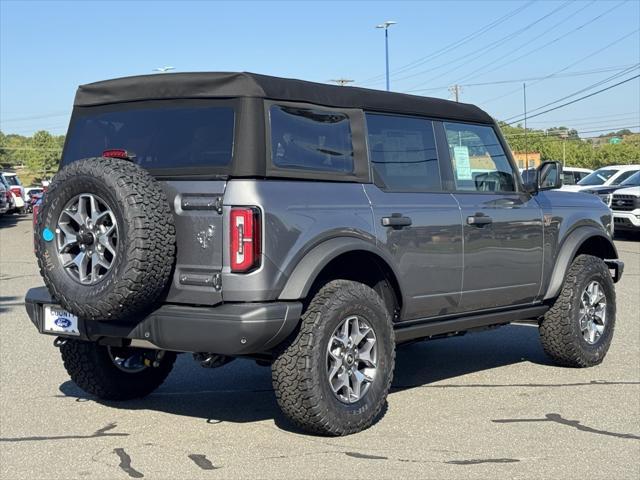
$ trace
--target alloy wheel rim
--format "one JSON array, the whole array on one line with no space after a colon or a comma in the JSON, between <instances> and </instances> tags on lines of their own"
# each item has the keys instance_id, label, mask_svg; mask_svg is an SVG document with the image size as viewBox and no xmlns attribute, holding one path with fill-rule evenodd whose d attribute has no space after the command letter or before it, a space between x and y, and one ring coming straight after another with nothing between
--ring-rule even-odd
<instances>
[{"instance_id":1,"label":"alloy wheel rim","mask_svg":"<svg viewBox=\"0 0 640 480\"><path fill-rule=\"evenodd\" d=\"M607 302L604 290L599 282L595 281L591 281L583 291L581 297L581 302L579 314L579 325L584 340L591 345L597 343L602 336L606 327L606 312Z\"/></svg>"},{"instance_id":2,"label":"alloy wheel rim","mask_svg":"<svg viewBox=\"0 0 640 480\"><path fill-rule=\"evenodd\" d=\"M348 316L335 329L329 340L327 348L327 375L330 386L334 394L341 402L349 404L359 401L366 395L375 377L377 370L377 341L375 333L368 321L358 316Z\"/></svg>"},{"instance_id":3,"label":"alloy wheel rim","mask_svg":"<svg viewBox=\"0 0 640 480\"><path fill-rule=\"evenodd\" d=\"M100 281L112 268L117 257L118 227L115 215L106 202L100 197L94 194L85 193L74 196L65 206L58 219L56 230L56 243L58 255L65 271L77 282L84 285L91 285Z\"/></svg>"}]
</instances>

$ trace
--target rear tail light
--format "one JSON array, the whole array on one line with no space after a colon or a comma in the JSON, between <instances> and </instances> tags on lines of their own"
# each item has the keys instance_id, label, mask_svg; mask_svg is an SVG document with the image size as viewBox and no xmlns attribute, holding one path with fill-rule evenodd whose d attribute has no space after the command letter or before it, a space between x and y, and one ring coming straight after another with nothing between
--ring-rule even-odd
<instances>
[{"instance_id":1,"label":"rear tail light","mask_svg":"<svg viewBox=\"0 0 640 480\"><path fill-rule=\"evenodd\" d=\"M20 187L10 187L10 190L13 195L17 197L21 197L22 196L22 192Z\"/></svg>"},{"instance_id":2,"label":"rear tail light","mask_svg":"<svg viewBox=\"0 0 640 480\"><path fill-rule=\"evenodd\" d=\"M230 218L230 264L232 272L247 272L260 266L261 253L261 224L260 209L249 207L235 207L231 209Z\"/></svg>"}]
</instances>

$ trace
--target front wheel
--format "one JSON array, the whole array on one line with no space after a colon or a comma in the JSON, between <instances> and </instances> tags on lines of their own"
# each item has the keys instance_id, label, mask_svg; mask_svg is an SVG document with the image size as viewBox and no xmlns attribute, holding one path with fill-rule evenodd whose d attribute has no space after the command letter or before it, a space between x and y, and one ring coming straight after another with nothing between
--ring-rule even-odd
<instances>
[{"instance_id":1,"label":"front wheel","mask_svg":"<svg viewBox=\"0 0 640 480\"><path fill-rule=\"evenodd\" d=\"M301 428L314 433L326 435L346 435L364 430L372 424L384 406L393 375L395 352L394 334L389 313L379 295L369 287L353 281L335 280L325 285L314 297L303 315L298 333L281 351L272 366L272 377L278 403L285 414Z\"/></svg>"},{"instance_id":2,"label":"front wheel","mask_svg":"<svg viewBox=\"0 0 640 480\"><path fill-rule=\"evenodd\" d=\"M541 342L546 353L560 365L575 367L587 367L596 365L602 362L610 346L614 332L616 312L614 284L608 269L602 259L588 255L579 255L572 263L567 273L559 296L552 307L545 315L540 327Z\"/></svg>"},{"instance_id":3,"label":"front wheel","mask_svg":"<svg viewBox=\"0 0 640 480\"><path fill-rule=\"evenodd\" d=\"M172 369L177 355L172 352L157 351L127 347L102 346L95 343L76 340L67 340L60 348L64 365L73 382L77 384L82 390L103 400L127 400L143 397L149 394L159 387L167 377Z\"/></svg>"}]
</instances>

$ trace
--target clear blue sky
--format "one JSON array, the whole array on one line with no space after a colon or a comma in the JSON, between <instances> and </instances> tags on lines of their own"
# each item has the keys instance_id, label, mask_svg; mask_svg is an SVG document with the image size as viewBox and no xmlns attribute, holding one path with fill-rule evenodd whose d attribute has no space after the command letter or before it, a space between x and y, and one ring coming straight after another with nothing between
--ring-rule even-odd
<instances>
[{"instance_id":1,"label":"clear blue sky","mask_svg":"<svg viewBox=\"0 0 640 480\"><path fill-rule=\"evenodd\" d=\"M357 84L384 89L384 33L373 26L387 19L399 22L390 29L391 89L404 92L423 89L417 93L451 99L447 86L456 83L464 84L460 100L479 104L498 119L505 119L522 113L522 82L481 85L470 84L544 77L561 70L562 77L527 81L528 105L531 110L614 75L640 62L640 0L563 1L373 2L180 2L174 1L108 2L0 1L0 116L2 132L28 134L41 128L64 134L76 87L80 84L115 77L151 73L154 68L170 64L178 71L248 71L324 82L339 77L355 79ZM543 128L562 123L584 131L640 125L640 80L635 80L609 91L530 121L531 126ZM455 47L456 43L510 13L509 17ZM601 88L639 73L638 67L604 84ZM398 68L425 57L421 65L393 74ZM604 47L628 35L613 46Z\"/></svg>"}]
</instances>

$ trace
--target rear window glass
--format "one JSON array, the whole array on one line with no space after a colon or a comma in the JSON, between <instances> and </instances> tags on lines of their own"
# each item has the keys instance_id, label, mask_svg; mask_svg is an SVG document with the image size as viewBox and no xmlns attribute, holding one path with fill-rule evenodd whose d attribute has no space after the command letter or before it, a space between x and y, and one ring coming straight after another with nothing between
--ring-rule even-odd
<instances>
[{"instance_id":1,"label":"rear window glass","mask_svg":"<svg viewBox=\"0 0 640 480\"><path fill-rule=\"evenodd\" d=\"M328 172L347 173L352 173L354 167L352 137L349 117L344 113L313 109L275 105L270 107L269 114L270 118L272 161L274 165L281 168Z\"/></svg>"},{"instance_id":2,"label":"rear window glass","mask_svg":"<svg viewBox=\"0 0 640 480\"><path fill-rule=\"evenodd\" d=\"M170 169L190 167L224 167L229 165L232 158L234 127L234 110L230 107L190 106L179 107L134 108L134 109L88 112L76 117L70 129L70 137L66 145L62 163L66 164L77 159L99 156L107 149L124 149L135 155L134 162L147 169Z\"/></svg>"},{"instance_id":3,"label":"rear window glass","mask_svg":"<svg viewBox=\"0 0 640 480\"><path fill-rule=\"evenodd\" d=\"M13 186L19 186L21 185L16 175L4 175L5 180L8 185Z\"/></svg>"}]
</instances>

